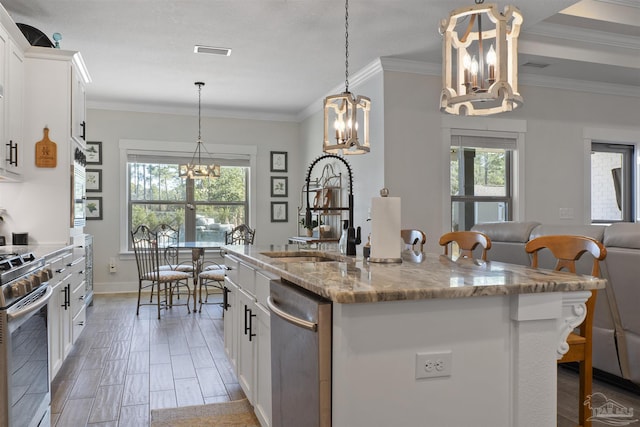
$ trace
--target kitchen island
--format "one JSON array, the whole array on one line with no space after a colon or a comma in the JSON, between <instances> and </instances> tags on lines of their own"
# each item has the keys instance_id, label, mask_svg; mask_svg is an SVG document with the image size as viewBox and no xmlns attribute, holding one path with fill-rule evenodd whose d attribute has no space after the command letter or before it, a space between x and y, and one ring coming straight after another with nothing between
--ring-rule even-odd
<instances>
[{"instance_id":1,"label":"kitchen island","mask_svg":"<svg viewBox=\"0 0 640 427\"><path fill-rule=\"evenodd\" d=\"M501 263L464 259L452 259L438 254L427 254L399 264L371 264L352 257L343 257L332 251L301 250L295 245L283 246L226 246L229 254L246 263L332 301L332 426L337 427L368 426L468 426L542 427L556 425L556 362L566 350L566 336L584 318L584 304L591 290L604 288L606 280ZM426 368L416 361L438 359L444 356L451 374L432 378L419 378Z\"/></svg>"}]
</instances>

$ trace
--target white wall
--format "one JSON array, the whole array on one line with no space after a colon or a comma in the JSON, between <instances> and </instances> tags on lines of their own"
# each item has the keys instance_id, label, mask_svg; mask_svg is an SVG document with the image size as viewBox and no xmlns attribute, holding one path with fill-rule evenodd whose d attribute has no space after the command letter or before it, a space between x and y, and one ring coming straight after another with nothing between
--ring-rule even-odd
<instances>
[{"instance_id":1,"label":"white wall","mask_svg":"<svg viewBox=\"0 0 640 427\"><path fill-rule=\"evenodd\" d=\"M103 164L97 167L103 169L103 193L93 193L103 197L104 212L102 221L88 221L84 232L94 235L94 281L97 292L137 290L137 275L135 261L131 254L120 254L119 230L127 224L120 224L120 209L127 209L121 202L119 191L119 140L124 139L163 141L193 142L194 149L197 136L197 116L191 116L100 110L89 110L87 116L87 140L92 141L102 141ZM252 223L256 230L255 244L286 243L286 237L296 233L296 223L270 223L270 200L270 175L270 151L288 151L288 171L285 175L289 177L289 219L294 215L298 197L295 189L300 187L303 166L297 160L300 155L298 147L298 123L256 120L218 119L202 117L202 134L204 142L214 144L236 144L257 146L257 163L256 216ZM110 274L107 269L110 256L117 258L118 272Z\"/></svg>"}]
</instances>

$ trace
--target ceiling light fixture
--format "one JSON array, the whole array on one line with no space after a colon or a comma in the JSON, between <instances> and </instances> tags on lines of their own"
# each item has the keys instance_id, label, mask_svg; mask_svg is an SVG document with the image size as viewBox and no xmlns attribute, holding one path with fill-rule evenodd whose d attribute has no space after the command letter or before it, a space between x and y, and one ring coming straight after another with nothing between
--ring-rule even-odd
<instances>
[{"instance_id":1,"label":"ceiling light fixture","mask_svg":"<svg viewBox=\"0 0 640 427\"><path fill-rule=\"evenodd\" d=\"M194 45L194 53L211 54L215 55L230 56L232 48L215 47L200 45Z\"/></svg>"},{"instance_id":2,"label":"ceiling light fixture","mask_svg":"<svg viewBox=\"0 0 640 427\"><path fill-rule=\"evenodd\" d=\"M517 42L523 18L517 7L507 6L501 14L495 4L483 5L484 0L475 0L476 5L457 9L451 12L449 18L441 21L440 31L443 36L443 88L440 105L441 111L459 115L489 115L513 110L523 104L523 99L518 91L517 56Z\"/></svg>"},{"instance_id":3,"label":"ceiling light fixture","mask_svg":"<svg viewBox=\"0 0 640 427\"><path fill-rule=\"evenodd\" d=\"M349 57L348 28L348 0L345 0L345 91L340 94L327 96L324 100L324 138L323 149L324 153L341 154L364 154L370 152L369 133L369 114L371 102L369 98L364 96L354 97L349 91L349 78L348 61ZM334 131L330 131L331 125Z\"/></svg>"},{"instance_id":4,"label":"ceiling light fixture","mask_svg":"<svg viewBox=\"0 0 640 427\"><path fill-rule=\"evenodd\" d=\"M195 85L198 86L198 134L197 145L190 163L179 165L179 177L193 179L216 178L220 176L220 166L214 163L212 158L210 164L203 164L202 157L202 149L210 159L211 156L202 142L201 133L201 91L204 84L203 82L195 82Z\"/></svg>"}]
</instances>

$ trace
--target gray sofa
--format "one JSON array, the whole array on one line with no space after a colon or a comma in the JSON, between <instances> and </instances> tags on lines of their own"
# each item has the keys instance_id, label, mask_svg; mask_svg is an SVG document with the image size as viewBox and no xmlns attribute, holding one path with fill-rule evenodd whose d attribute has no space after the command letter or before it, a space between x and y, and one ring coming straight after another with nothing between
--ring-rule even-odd
<instances>
[{"instance_id":1,"label":"gray sofa","mask_svg":"<svg viewBox=\"0 0 640 427\"><path fill-rule=\"evenodd\" d=\"M608 285L605 290L598 292L594 320L593 366L603 372L630 381L640 387L640 223L619 223L608 226L600 225L544 225L537 222L504 222L479 224L475 225L471 230L483 232L492 239L492 247L488 255L490 260L526 265L530 265L530 258L524 249L526 242L538 236L554 234L576 234L591 237L603 243L607 249L607 257L601 264L602 276L608 279ZM593 260L590 255L584 254L577 266L578 273L590 274ZM545 268L553 268L555 262L549 251L540 254L540 267Z\"/></svg>"}]
</instances>

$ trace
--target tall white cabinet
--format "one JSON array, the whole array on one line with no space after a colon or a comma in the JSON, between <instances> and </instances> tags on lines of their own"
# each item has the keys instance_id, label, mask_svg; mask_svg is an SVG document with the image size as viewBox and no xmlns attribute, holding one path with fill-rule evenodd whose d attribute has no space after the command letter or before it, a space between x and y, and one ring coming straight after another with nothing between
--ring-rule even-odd
<instances>
[{"instance_id":1,"label":"tall white cabinet","mask_svg":"<svg viewBox=\"0 0 640 427\"><path fill-rule=\"evenodd\" d=\"M29 231L31 243L44 244L72 243L75 235L79 237L83 234L83 227L74 227L71 220L72 209L71 175L73 168L73 157L76 147L85 149L84 132L85 108L84 87L89 81L89 75L79 52L31 46L24 53L23 72L24 94L24 125L19 127L23 134L23 151L22 182L16 185L6 185L3 189L6 195L5 203L12 231ZM36 156L35 144L44 139L44 128L48 128L48 138L56 143L57 163L55 167L37 167L35 162ZM47 209L44 217L42 208Z\"/></svg>"}]
</instances>

